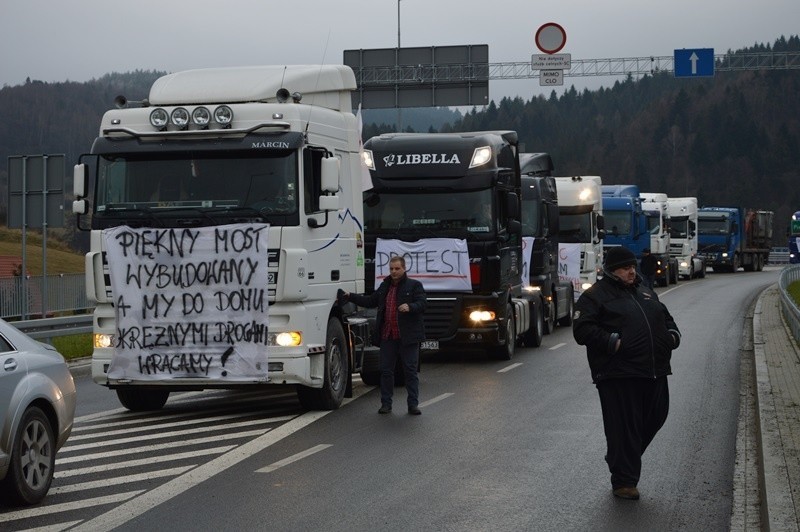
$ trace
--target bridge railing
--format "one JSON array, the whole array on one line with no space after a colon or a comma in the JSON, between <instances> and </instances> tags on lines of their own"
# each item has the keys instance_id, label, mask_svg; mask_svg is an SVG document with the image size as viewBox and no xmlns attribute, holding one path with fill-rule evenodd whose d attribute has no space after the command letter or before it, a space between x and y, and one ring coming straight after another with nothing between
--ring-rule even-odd
<instances>
[{"instance_id":1,"label":"bridge railing","mask_svg":"<svg viewBox=\"0 0 800 532\"><path fill-rule=\"evenodd\" d=\"M779 278L779 286L781 298L783 315L792 331L794 337L796 341L800 342L800 309L794 299L788 292L788 286L794 282L800 280L800 265L791 265L783 268Z\"/></svg>"},{"instance_id":2,"label":"bridge railing","mask_svg":"<svg viewBox=\"0 0 800 532\"><path fill-rule=\"evenodd\" d=\"M23 280L20 276L5 278L0 278L0 317L5 319L12 318L26 319L33 317L47 317L52 316L56 313L82 311L88 311L94 308L94 304L89 302L86 294L84 273L41 276L28 276Z\"/></svg>"}]
</instances>

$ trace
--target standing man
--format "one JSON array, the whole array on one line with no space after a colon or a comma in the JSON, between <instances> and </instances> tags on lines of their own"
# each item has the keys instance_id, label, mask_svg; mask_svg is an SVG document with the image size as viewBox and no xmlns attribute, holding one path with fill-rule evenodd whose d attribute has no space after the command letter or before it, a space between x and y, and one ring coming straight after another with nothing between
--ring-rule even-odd
<instances>
[{"instance_id":1,"label":"standing man","mask_svg":"<svg viewBox=\"0 0 800 532\"><path fill-rule=\"evenodd\" d=\"M417 369L419 361L419 344L425 339L423 316L426 305L426 296L422 284L406 275L406 267L404 257L394 255L389 262L389 275L371 295L367 296L343 292L344 298L362 307L377 308L376 335L372 342L380 346L381 387L381 406L378 412L383 415L392 412L392 399L394 387L394 369L399 355L404 370L407 393L408 414L420 416L421 412L418 406L419 384Z\"/></svg>"},{"instance_id":2,"label":"standing man","mask_svg":"<svg viewBox=\"0 0 800 532\"><path fill-rule=\"evenodd\" d=\"M625 499L639 499L638 483L640 476L642 455L666 420L669 406L667 375L671 374L671 352L679 346L681 336L674 320L654 291L640 287L637 282L636 259L631 251L623 247L613 247L605 254L604 277L583 293L577 302L573 325L573 334L578 344L585 345L592 377L599 394L607 446L606 460L610 470L613 495Z\"/></svg>"},{"instance_id":3,"label":"standing man","mask_svg":"<svg viewBox=\"0 0 800 532\"><path fill-rule=\"evenodd\" d=\"M640 269L645 282L645 285L652 290L654 286L655 275L658 267L658 259L650 253L650 248L644 248L640 266Z\"/></svg>"}]
</instances>

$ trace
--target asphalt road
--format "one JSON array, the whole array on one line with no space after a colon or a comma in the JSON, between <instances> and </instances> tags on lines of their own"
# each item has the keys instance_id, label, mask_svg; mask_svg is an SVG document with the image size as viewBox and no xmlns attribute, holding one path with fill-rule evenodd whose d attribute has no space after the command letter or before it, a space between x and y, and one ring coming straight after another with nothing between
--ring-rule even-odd
<instances>
[{"instance_id":1,"label":"asphalt road","mask_svg":"<svg viewBox=\"0 0 800 532\"><path fill-rule=\"evenodd\" d=\"M479 352L433 357L424 361L421 376L422 417L404 414L405 390L397 389L394 414L378 416L379 396L374 387L357 386L359 396L337 411L303 413L291 390L277 388L266 394L219 392L176 394L160 414L136 415L121 410L113 393L79 376L79 416L73 436L57 458L57 477L43 506L0 513L0 528L21 529L49 526L54 530L182 530L241 529L354 531L374 530L724 530L730 527L739 393L739 352L746 309L759 292L777 280L777 270L756 273L716 274L657 290L684 332L681 348L673 354L670 418L644 457L640 501L622 501L611 496L599 404L582 349L574 343L570 328L557 328L538 349L521 349L512 362L490 361Z\"/></svg>"}]
</instances>

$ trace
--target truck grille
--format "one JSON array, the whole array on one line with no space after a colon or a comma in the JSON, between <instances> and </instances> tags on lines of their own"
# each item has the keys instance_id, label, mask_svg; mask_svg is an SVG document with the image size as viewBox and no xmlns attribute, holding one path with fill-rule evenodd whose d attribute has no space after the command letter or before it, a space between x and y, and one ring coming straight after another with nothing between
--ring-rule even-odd
<instances>
[{"instance_id":1,"label":"truck grille","mask_svg":"<svg viewBox=\"0 0 800 532\"><path fill-rule=\"evenodd\" d=\"M425 337L428 339L437 339L453 335L452 331L458 322L458 317L455 313L456 308L457 298L438 298L429 296L427 299L427 304L424 316L424 323Z\"/></svg>"}]
</instances>

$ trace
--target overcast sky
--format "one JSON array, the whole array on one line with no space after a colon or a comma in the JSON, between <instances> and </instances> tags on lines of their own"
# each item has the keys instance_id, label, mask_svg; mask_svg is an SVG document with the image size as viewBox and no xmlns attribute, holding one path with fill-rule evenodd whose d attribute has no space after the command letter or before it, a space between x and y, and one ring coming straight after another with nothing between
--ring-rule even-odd
<instances>
[{"instance_id":1,"label":"overcast sky","mask_svg":"<svg viewBox=\"0 0 800 532\"><path fill-rule=\"evenodd\" d=\"M344 49L396 48L398 36L398 0L125 0L0 0L0 86L21 84L28 78L50 82L91 80L110 72L127 72L135 69L173 71L197 68L267 64L341 63ZM713 48L716 54L759 43L772 44L779 37L800 34L800 0L659 0L549 0L400 0L400 34L402 47L489 44L489 62L528 62L537 50L534 33L543 23L556 22L566 30L567 42L561 53L572 53L572 60L673 55L676 48ZM505 96L529 97L552 90L540 88L538 80L490 82L490 98L497 101ZM568 77L558 93L573 84L579 89L614 85L615 77L587 78Z\"/></svg>"}]
</instances>

